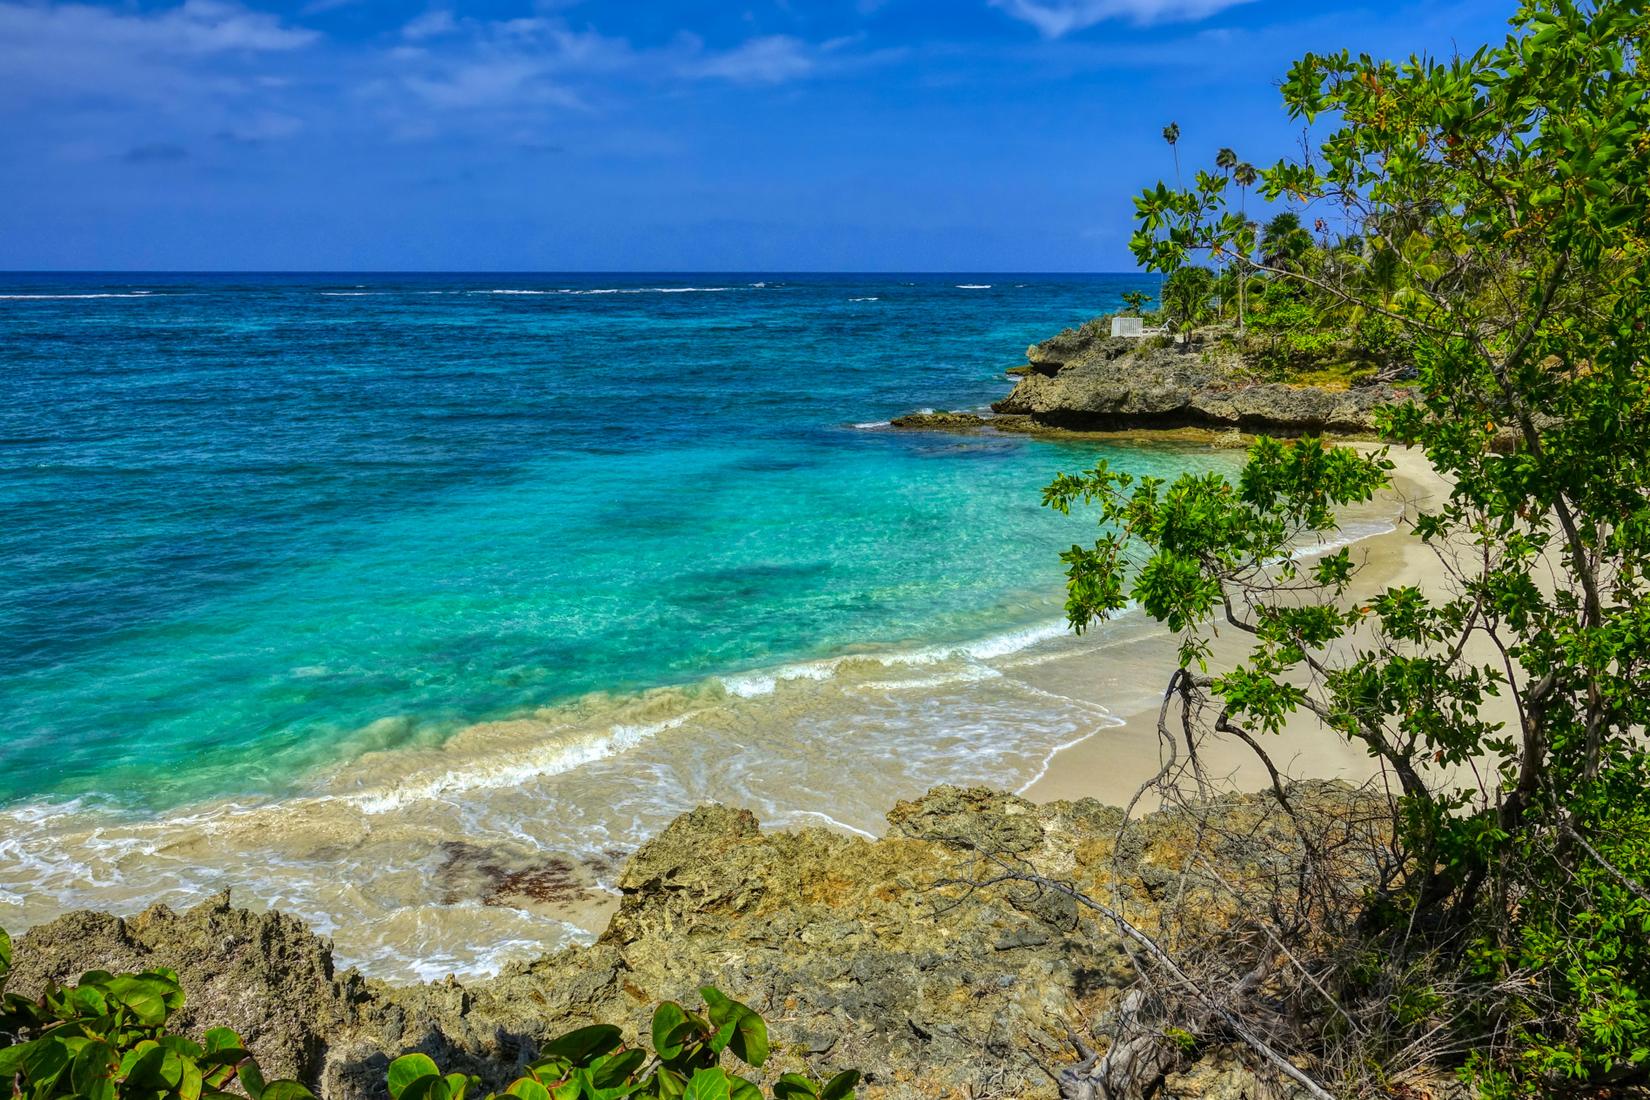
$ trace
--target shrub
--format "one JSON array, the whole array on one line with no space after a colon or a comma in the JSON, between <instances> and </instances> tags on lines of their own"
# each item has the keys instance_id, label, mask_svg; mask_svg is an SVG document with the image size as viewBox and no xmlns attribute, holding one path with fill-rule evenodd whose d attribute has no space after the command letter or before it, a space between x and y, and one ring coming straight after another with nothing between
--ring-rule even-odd
<instances>
[{"instance_id":1,"label":"shrub","mask_svg":"<svg viewBox=\"0 0 1650 1100\"><path fill-rule=\"evenodd\" d=\"M0 1082L9 1082L12 1095L37 1100L79 1096L91 1100L193 1100L234 1095L229 1087L237 1082L251 1100L313 1100L309 1089L290 1079L266 1082L240 1037L227 1027L210 1029L201 1044L167 1031L167 1021L186 1001L174 971L161 968L137 974L85 973L73 988L50 987L35 1001L13 993L0 998ZM12 943L0 929L0 993L4 988L12 963Z\"/></svg>"},{"instance_id":2,"label":"shrub","mask_svg":"<svg viewBox=\"0 0 1650 1100\"><path fill-rule=\"evenodd\" d=\"M690 1012L675 1002L665 1002L656 1009L651 1025L652 1056L644 1048L627 1046L618 1027L594 1024L568 1033L549 1043L525 1072L497 1095L525 1100L618 1100L629 1096L661 1100L762 1100L757 1084L722 1067L724 1051L751 1068L760 1068L770 1053L766 1025L758 1013L707 986L700 991L706 1005L703 1013ZM480 1079L462 1074L442 1074L433 1060L421 1053L410 1053L395 1060L388 1069L388 1086L392 1100L466 1100L479 1095ZM794 1072L782 1075L772 1086L773 1100L852 1100L861 1074L851 1069L822 1082Z\"/></svg>"}]
</instances>

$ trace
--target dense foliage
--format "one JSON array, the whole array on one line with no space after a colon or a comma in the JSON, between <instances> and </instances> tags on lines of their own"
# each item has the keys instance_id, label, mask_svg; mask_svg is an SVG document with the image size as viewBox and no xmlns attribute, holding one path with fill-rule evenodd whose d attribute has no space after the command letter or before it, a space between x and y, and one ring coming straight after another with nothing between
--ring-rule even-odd
<instances>
[{"instance_id":1,"label":"dense foliage","mask_svg":"<svg viewBox=\"0 0 1650 1100\"><path fill-rule=\"evenodd\" d=\"M139 974L86 973L73 988L47 990L37 1001L6 993L0 1004L0 1081L9 1084L12 1096L36 1100L73 1097L88 1100L185 1100L240 1095L232 1089L237 1083L249 1100L312 1100L311 1093L296 1081L266 1081L239 1036L227 1027L207 1030L201 1044L167 1031L168 1020L185 1002L175 972L159 969ZM0 929L0 992L11 970L12 942Z\"/></svg>"},{"instance_id":2,"label":"dense foliage","mask_svg":"<svg viewBox=\"0 0 1650 1100\"><path fill-rule=\"evenodd\" d=\"M765 1022L756 1012L707 986L700 991L705 1001L704 1013L691 1012L674 1002L664 1002L654 1012L651 1030L653 1056L641 1047L626 1046L619 1027L592 1024L552 1041L501 1094L521 1100L616 1100L631 1096L669 1100L761 1100L757 1084L721 1066L724 1051L752 1068L761 1068L770 1053ZM479 1079L459 1074L442 1075L431 1058L414 1052L396 1059L387 1071L391 1100L460 1100L479 1095ZM852 1100L860 1074L850 1069L821 1083L798 1073L783 1074L772 1087L773 1100Z\"/></svg>"},{"instance_id":3,"label":"dense foliage","mask_svg":"<svg viewBox=\"0 0 1650 1100\"><path fill-rule=\"evenodd\" d=\"M72 989L49 989L36 1001L8 993L0 1003L0 1080L21 1100L198 1100L237 1095L236 1084L249 1100L314 1100L308 1089L291 1080L266 1081L238 1034L226 1028L212 1028L199 1043L167 1031L167 1022L186 1000L174 972L159 969L139 974L87 973ZM754 1010L705 986L703 1011L691 1011L674 1002L664 1002L654 1012L651 1030L653 1052L627 1045L618 1026L590 1025L553 1039L500 1095L525 1100L620 1100L630 1096L663 1100L762 1100L758 1085L722 1065L724 1052L755 1070L766 1062L770 1051L766 1023ZM386 1083L391 1100L480 1100L481 1079L458 1073L443 1074L426 1054L409 1052L390 1063ZM861 1074L849 1069L823 1081L798 1073L784 1073L772 1084L772 1100L853 1100ZM12 942L0 929L0 994L11 971Z\"/></svg>"},{"instance_id":4,"label":"dense foliage","mask_svg":"<svg viewBox=\"0 0 1650 1100\"><path fill-rule=\"evenodd\" d=\"M1337 341L1354 332L1368 361L1413 367L1417 400L1387 409L1381 427L1389 442L1418 447L1452 486L1446 497L1422 502L1412 532L1438 556L1438 584L1364 592L1349 550L1297 561L1296 540L1333 529L1335 506L1368 499L1390 472L1387 457L1315 443L1257 443L1237 481L1213 475L1138 481L1105 466L1051 484L1045 500L1060 509L1096 502L1109 533L1068 553L1071 622L1080 629L1134 600L1181 635L1182 676L1202 676L1219 714L1213 726L1256 745L1298 711L1369 751L1395 786L1392 845L1400 866L1342 916L1359 965L1298 962L1322 993L1320 1047L1295 1052L1324 1074L1352 1072L1326 1055L1331 1043L1358 1043L1357 1078L1335 1087L1389 1089L1404 1051L1454 1062L1487 1096L1558 1095L1650 1084L1650 572L1650 85L1642 57L1650 20L1643 0L1532 0L1518 10L1505 44L1446 59L1308 55L1291 67L1282 92L1291 115L1326 127L1309 157L1257 172L1262 196L1314 213L1315 243L1297 216L1258 235L1231 193L1235 170L1199 172L1188 189L1159 184L1138 198L1137 257L1172 279L1200 256L1257 281L1248 300L1253 328ZM1355 1001L1388 998L1382 1033L1336 1034L1328 1021L1362 1019ZM1232 629L1252 642L1245 660L1209 670L1214 631Z\"/></svg>"}]
</instances>

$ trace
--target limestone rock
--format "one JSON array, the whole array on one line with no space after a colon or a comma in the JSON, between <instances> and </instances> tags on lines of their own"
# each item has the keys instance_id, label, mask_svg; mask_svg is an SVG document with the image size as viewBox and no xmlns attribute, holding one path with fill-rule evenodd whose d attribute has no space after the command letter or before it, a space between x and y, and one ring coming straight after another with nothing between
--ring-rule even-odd
<instances>
[{"instance_id":1,"label":"limestone rock","mask_svg":"<svg viewBox=\"0 0 1650 1100\"><path fill-rule=\"evenodd\" d=\"M1027 416L1039 427L1089 431L1201 428L1300 434L1325 432L1342 435L1369 435L1375 431L1374 412L1382 404L1410 399L1407 390L1381 384L1340 389L1253 380L1240 356L1214 347L1163 345L1157 341L1114 338L1090 325L1064 332L1027 350L1029 370L1006 398L992 406L999 414Z\"/></svg>"},{"instance_id":2,"label":"limestone rock","mask_svg":"<svg viewBox=\"0 0 1650 1100\"><path fill-rule=\"evenodd\" d=\"M874 842L817 828L764 833L749 811L707 805L682 816L632 856L619 881L622 902L599 942L507 967L490 980L394 986L333 969L330 945L289 916L235 909L223 895L180 914L158 907L130 919L78 912L32 930L19 941L12 992L35 993L48 981L69 982L86 969L176 968L190 999L179 1022L189 1032L222 1023L240 1030L270 1075L295 1076L331 1100L381 1100L387 1062L402 1051L424 1050L446 1068L477 1073L493 1088L505 1084L552 1036L595 1021L645 1036L652 1007L661 999L695 1000L700 985L715 985L766 1015L776 1049L763 1073L863 1068L867 1100L975 1096L1054 1097L1049 1071L1077 1060L1067 1035L1095 1031L1135 977L1114 929L1065 894L1014 881L980 889L970 885L1000 869L991 856L1013 861L1100 897L1126 896L1145 911L1179 880L1160 869L1180 866L1196 830L1167 811L1123 826L1121 811L1089 800L1040 806L1003 792L943 786L890 812L888 837ZM1247 795L1223 807L1254 841L1210 853L1221 864L1252 868L1265 860L1275 803ZM1191 1067L1166 1095L1230 1098L1246 1095L1242 1065ZM1328 807L1345 798L1341 788L1321 783L1299 799Z\"/></svg>"}]
</instances>

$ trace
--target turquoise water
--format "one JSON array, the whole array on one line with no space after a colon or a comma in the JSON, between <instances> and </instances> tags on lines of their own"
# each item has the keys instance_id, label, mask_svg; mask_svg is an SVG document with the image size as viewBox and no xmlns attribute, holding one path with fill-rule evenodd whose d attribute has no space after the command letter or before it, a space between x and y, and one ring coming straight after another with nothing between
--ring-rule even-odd
<instances>
[{"instance_id":1,"label":"turquoise water","mask_svg":"<svg viewBox=\"0 0 1650 1100\"><path fill-rule=\"evenodd\" d=\"M282 791L328 761L599 690L629 691L839 652L860 644L961 639L1046 614L1057 575L1051 552L1070 535L1038 508L1037 490L1053 470L1089 457L1036 441L901 435L853 427L921 406L975 407L999 396L1025 344L1110 307L1137 279L1113 277L488 276L452 277L3 277L0 289L0 724L0 800L91 796L154 807L239 791Z\"/></svg>"},{"instance_id":2,"label":"turquoise water","mask_svg":"<svg viewBox=\"0 0 1650 1100\"><path fill-rule=\"evenodd\" d=\"M1102 699L1051 689L1039 663L1082 645L1063 636L1058 550L1095 532L1038 506L1049 476L1109 456L1145 473L1232 462L1220 454L888 430L888 417L920 407L978 408L1003 394L1027 344L1117 305L1132 276L0 276L0 923L16 929L74 908L188 904L230 886L249 904L280 905L335 936L341 957L391 978L479 972L589 935L618 859L683 810L710 798L752 807L770 824L826 823L874 834L889 804L941 781L1019 786L1043 770L1056 749L1113 724ZM493 897L483 867L532 870L553 857L579 869L589 897L549 908Z\"/></svg>"}]
</instances>

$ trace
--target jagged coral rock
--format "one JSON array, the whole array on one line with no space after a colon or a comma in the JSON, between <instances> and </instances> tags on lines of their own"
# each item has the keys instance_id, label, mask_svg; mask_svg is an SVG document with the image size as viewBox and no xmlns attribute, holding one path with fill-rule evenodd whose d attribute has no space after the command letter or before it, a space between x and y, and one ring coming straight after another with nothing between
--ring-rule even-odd
<instances>
[{"instance_id":1,"label":"jagged coral rock","mask_svg":"<svg viewBox=\"0 0 1650 1100\"><path fill-rule=\"evenodd\" d=\"M390 1056L414 1048L496 1084L511 1078L548 1038L586 1022L610 1022L644 1035L652 1006L663 998L692 999L698 986L714 983L767 1016L776 1045L766 1073L856 1066L869 1072L862 1096L916 1100L945 1096L1053 1097L1049 1072L1074 1058L1065 1036L1102 1019L1135 976L1116 930L1064 894L1017 882L977 890L965 883L992 874L988 852L1105 897L1122 896L1149 915L1154 868L1178 864L1194 832L1169 812L1122 827L1121 811L1089 800L1040 806L1001 792L943 787L891 810L889 836L874 842L821 829L763 833L750 812L709 805L682 816L632 857L619 880L623 900L599 942L507 967L491 980L396 986L333 970L330 945L293 918L232 908L224 895L181 914L158 907L128 920L81 912L32 930L19 942L13 991L27 992L91 969L177 968L191 999L181 1024L197 1031L212 1023L236 1027L271 1073L296 1076L335 1100L378 1098ZM1263 834L1274 805L1256 795L1225 806L1246 834ZM1229 1095L1243 1071L1224 1066L1217 1074L1185 1077L1186 1095ZM1263 853L1237 844L1216 855L1233 867L1254 863ZM1344 795L1321 785L1318 800L1328 807Z\"/></svg>"}]
</instances>

